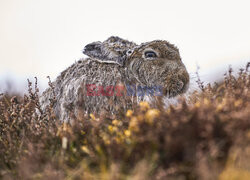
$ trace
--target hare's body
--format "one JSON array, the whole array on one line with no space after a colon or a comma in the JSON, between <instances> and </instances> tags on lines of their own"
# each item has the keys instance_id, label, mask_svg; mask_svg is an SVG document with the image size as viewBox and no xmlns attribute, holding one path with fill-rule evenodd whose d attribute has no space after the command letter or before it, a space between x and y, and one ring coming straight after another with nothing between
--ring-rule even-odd
<instances>
[{"instance_id":1,"label":"hare's body","mask_svg":"<svg viewBox=\"0 0 250 180\"><path fill-rule=\"evenodd\" d=\"M122 90L116 89L114 88L122 88L123 84L121 83L126 81L124 69L117 64L100 63L91 59L84 59L77 62L63 72L61 74L56 80L53 84L56 101L54 108L55 112L61 119L66 120L69 118L69 112L73 112L77 114L78 109L84 112L98 112L103 109L104 110L112 112L115 112L120 105L121 102L124 102L122 107L127 108L132 104L130 103L126 103L124 94L119 95L119 93L117 97L117 92L122 94ZM49 88L43 93L47 95L41 97L41 104L45 107L50 101L48 100L53 98L53 92L51 88ZM105 94L105 92L100 92L101 89L107 89L107 87L112 87L113 94ZM92 84L93 90L88 90Z\"/></svg>"},{"instance_id":2,"label":"hare's body","mask_svg":"<svg viewBox=\"0 0 250 180\"><path fill-rule=\"evenodd\" d=\"M100 112L103 110L113 113L130 108L134 99L143 100L143 96L137 97L137 89L142 87L145 88L160 87L163 96L170 98L182 93L186 90L189 81L189 77L185 67L181 61L179 54L178 49L174 46L165 41L154 41L137 45L136 44L117 37L112 37L102 43L100 42L91 43L85 47L84 52L90 57L80 60L64 71L58 76L55 82L53 82L54 90L50 88L43 93L41 100L42 107L44 108L50 103L49 99L55 97L56 101L54 105L54 109L57 116L64 121L68 121L71 115L77 115L83 112ZM131 87L135 87L135 94L128 94L127 90ZM156 95L154 93L150 95Z\"/></svg>"}]
</instances>

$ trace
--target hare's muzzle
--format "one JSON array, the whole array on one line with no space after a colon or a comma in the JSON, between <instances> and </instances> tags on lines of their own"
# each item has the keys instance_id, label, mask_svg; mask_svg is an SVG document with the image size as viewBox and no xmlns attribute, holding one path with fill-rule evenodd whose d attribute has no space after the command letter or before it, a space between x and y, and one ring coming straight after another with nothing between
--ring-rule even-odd
<instances>
[{"instance_id":1,"label":"hare's muzzle","mask_svg":"<svg viewBox=\"0 0 250 180\"><path fill-rule=\"evenodd\" d=\"M164 84L163 92L164 96L170 97L168 98L174 97L180 94L185 93L188 88L189 82L189 76L185 68L185 67L179 70L175 73L171 75L168 75L165 81L165 86Z\"/></svg>"}]
</instances>

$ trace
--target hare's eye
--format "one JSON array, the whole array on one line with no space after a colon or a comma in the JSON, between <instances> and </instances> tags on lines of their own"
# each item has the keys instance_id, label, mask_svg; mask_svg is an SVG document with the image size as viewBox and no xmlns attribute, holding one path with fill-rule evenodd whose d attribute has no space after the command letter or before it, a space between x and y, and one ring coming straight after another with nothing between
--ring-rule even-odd
<instances>
[{"instance_id":1,"label":"hare's eye","mask_svg":"<svg viewBox=\"0 0 250 180\"><path fill-rule=\"evenodd\" d=\"M146 51L145 53L145 57L148 58L152 58L157 57L156 53L152 51Z\"/></svg>"},{"instance_id":2,"label":"hare's eye","mask_svg":"<svg viewBox=\"0 0 250 180\"><path fill-rule=\"evenodd\" d=\"M130 54L133 52L130 50L128 50L127 53Z\"/></svg>"}]
</instances>

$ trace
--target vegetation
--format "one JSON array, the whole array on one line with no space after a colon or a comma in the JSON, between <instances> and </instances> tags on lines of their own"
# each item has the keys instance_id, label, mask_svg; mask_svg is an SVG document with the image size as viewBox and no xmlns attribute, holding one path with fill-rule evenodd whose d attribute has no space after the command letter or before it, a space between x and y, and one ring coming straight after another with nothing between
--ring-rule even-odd
<instances>
[{"instance_id":1,"label":"vegetation","mask_svg":"<svg viewBox=\"0 0 250 180\"><path fill-rule=\"evenodd\" d=\"M160 103L154 108L150 107L148 103L142 102L135 108L127 111L125 115L115 116L104 114L100 115L92 114L80 114L71 124L61 123L54 115L52 107L55 99L51 99L51 107L44 112L40 108L37 84L34 89L29 81L29 94L22 97L2 94L0 98L0 178L7 179L128 179L223 179L250 179L250 77L249 64L234 77L231 68L225 76L224 81L219 84L204 86L199 80L200 92L194 92L189 99L181 99L177 105L164 109Z\"/></svg>"}]
</instances>

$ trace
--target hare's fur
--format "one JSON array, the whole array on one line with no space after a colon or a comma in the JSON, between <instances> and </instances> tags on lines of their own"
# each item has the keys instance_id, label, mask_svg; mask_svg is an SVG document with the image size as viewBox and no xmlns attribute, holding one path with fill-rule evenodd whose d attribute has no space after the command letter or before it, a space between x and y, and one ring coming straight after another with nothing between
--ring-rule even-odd
<instances>
[{"instance_id":1,"label":"hare's fur","mask_svg":"<svg viewBox=\"0 0 250 180\"><path fill-rule=\"evenodd\" d=\"M121 91L122 88L126 89L128 85L151 87L156 85L162 87L164 97L171 98L186 91L189 81L189 76L184 65L181 60L178 49L173 45L165 41L158 40L137 45L135 43L124 40L118 37L111 37L103 42L95 42L85 46L83 53L89 56L88 58L79 60L60 74L52 84L55 89L49 88L42 95L41 100L42 108L46 108L53 96L57 99L53 107L58 118L64 121L68 121L72 115L76 116L80 113L91 113L105 111L112 113L116 113L121 110L126 110L131 107L135 99L139 101L145 98L127 96L126 91ZM87 90L90 85L97 87L92 92L96 93L93 97ZM155 56L157 57L146 57L148 52ZM106 92L103 93L102 88L106 91L112 89L111 94ZM122 93L119 95L116 94L118 90ZM118 87L119 89L114 89Z\"/></svg>"}]
</instances>

